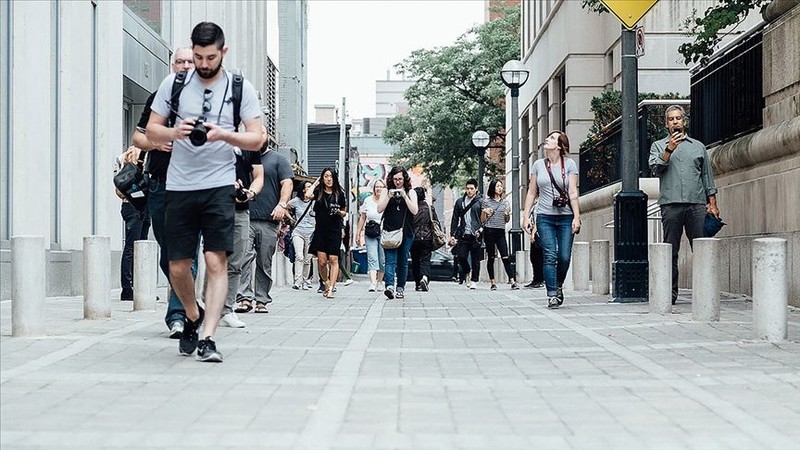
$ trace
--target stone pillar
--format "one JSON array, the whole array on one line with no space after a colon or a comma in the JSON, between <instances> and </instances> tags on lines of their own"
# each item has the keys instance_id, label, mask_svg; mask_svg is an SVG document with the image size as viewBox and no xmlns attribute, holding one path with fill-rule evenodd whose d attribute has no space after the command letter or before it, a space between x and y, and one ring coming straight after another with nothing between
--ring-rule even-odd
<instances>
[{"instance_id":1,"label":"stone pillar","mask_svg":"<svg viewBox=\"0 0 800 450\"><path fill-rule=\"evenodd\" d=\"M111 263L110 238L106 236L95 236L83 237L83 319L106 319L111 317L110 293L111 289Z\"/></svg>"},{"instance_id":2,"label":"stone pillar","mask_svg":"<svg viewBox=\"0 0 800 450\"><path fill-rule=\"evenodd\" d=\"M651 243L649 247L649 312L656 314L667 314L671 312L672 308L671 302L672 282L672 245L667 243Z\"/></svg>"},{"instance_id":3,"label":"stone pillar","mask_svg":"<svg viewBox=\"0 0 800 450\"><path fill-rule=\"evenodd\" d=\"M46 269L45 238L41 236L16 236L11 238L11 244L12 336L45 336L45 317L44 304L46 293Z\"/></svg>"},{"instance_id":4,"label":"stone pillar","mask_svg":"<svg viewBox=\"0 0 800 450\"><path fill-rule=\"evenodd\" d=\"M592 290L593 294L601 295L605 295L609 294L610 285L609 252L609 240L595 240L591 242L591 249L590 253L591 261L592 285Z\"/></svg>"},{"instance_id":5,"label":"stone pillar","mask_svg":"<svg viewBox=\"0 0 800 450\"><path fill-rule=\"evenodd\" d=\"M515 282L521 287L525 284L528 277L528 272L529 260L527 251L520 250L515 253L517 254L509 257L515 257L516 264Z\"/></svg>"},{"instance_id":6,"label":"stone pillar","mask_svg":"<svg viewBox=\"0 0 800 450\"><path fill-rule=\"evenodd\" d=\"M155 305L158 263L158 246L156 241L150 240L139 240L134 243L134 295L133 310L155 310Z\"/></svg>"},{"instance_id":7,"label":"stone pillar","mask_svg":"<svg viewBox=\"0 0 800 450\"><path fill-rule=\"evenodd\" d=\"M282 287L286 285L286 268L283 260L283 256L280 252L276 251L272 256L272 274L273 283L275 287Z\"/></svg>"},{"instance_id":8,"label":"stone pillar","mask_svg":"<svg viewBox=\"0 0 800 450\"><path fill-rule=\"evenodd\" d=\"M719 264L719 238L696 238L693 242L692 302L692 320L706 322L719 321L720 313L720 287Z\"/></svg>"},{"instance_id":9,"label":"stone pillar","mask_svg":"<svg viewBox=\"0 0 800 450\"><path fill-rule=\"evenodd\" d=\"M587 242L574 242L572 252L572 270L574 289L578 291L589 291L590 271L590 244Z\"/></svg>"},{"instance_id":10,"label":"stone pillar","mask_svg":"<svg viewBox=\"0 0 800 450\"><path fill-rule=\"evenodd\" d=\"M787 339L787 326L788 314L787 310L788 300L787 240L775 238L763 238L753 240L752 251L753 309L753 328L756 339L762 339L772 342L777 342Z\"/></svg>"}]
</instances>

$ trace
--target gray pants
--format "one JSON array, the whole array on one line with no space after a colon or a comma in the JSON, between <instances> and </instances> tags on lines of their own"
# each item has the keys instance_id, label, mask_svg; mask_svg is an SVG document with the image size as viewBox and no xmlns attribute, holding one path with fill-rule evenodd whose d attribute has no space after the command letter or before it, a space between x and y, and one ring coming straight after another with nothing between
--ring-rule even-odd
<instances>
[{"instance_id":1,"label":"gray pants","mask_svg":"<svg viewBox=\"0 0 800 450\"><path fill-rule=\"evenodd\" d=\"M276 249L279 224L267 221L250 219L250 229L245 260L242 266L238 294L242 298L255 299L257 303L265 304L272 301L270 294L273 281L272 276L272 259ZM252 264L255 259L256 264L255 281L255 289L252 283Z\"/></svg>"},{"instance_id":2,"label":"gray pants","mask_svg":"<svg viewBox=\"0 0 800 450\"><path fill-rule=\"evenodd\" d=\"M233 312L233 308L235 303L240 282L240 277L250 241L250 227L249 210L237 211L235 213L234 228L233 253L228 256L227 264L228 282L228 291L222 314L224 315Z\"/></svg>"},{"instance_id":3,"label":"gray pants","mask_svg":"<svg viewBox=\"0 0 800 450\"><path fill-rule=\"evenodd\" d=\"M701 204L679 203L661 205L662 224L664 233L664 242L672 245L672 302L675 303L678 295L678 258L682 236L684 228L691 248L694 238L703 238L703 228L706 211L706 206Z\"/></svg>"}]
</instances>

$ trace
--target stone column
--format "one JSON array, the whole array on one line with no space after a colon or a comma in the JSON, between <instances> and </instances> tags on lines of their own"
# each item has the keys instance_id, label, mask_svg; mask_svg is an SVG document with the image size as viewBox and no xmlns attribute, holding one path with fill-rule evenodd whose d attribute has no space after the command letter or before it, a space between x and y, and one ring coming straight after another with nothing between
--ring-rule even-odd
<instances>
[{"instance_id":1,"label":"stone column","mask_svg":"<svg viewBox=\"0 0 800 450\"><path fill-rule=\"evenodd\" d=\"M525 284L528 277L527 269L529 264L528 254L527 251L521 250L516 252L516 255L510 255L510 257L515 257L516 265L515 282L521 287Z\"/></svg>"},{"instance_id":2,"label":"stone column","mask_svg":"<svg viewBox=\"0 0 800 450\"><path fill-rule=\"evenodd\" d=\"M590 271L590 244L587 242L574 242L572 252L572 270L574 289L578 291L589 291Z\"/></svg>"},{"instance_id":3,"label":"stone column","mask_svg":"<svg viewBox=\"0 0 800 450\"><path fill-rule=\"evenodd\" d=\"M12 336L45 336L45 315L44 304L46 293L46 267L45 238L41 236L14 236L11 240L11 250L12 326Z\"/></svg>"},{"instance_id":4,"label":"stone column","mask_svg":"<svg viewBox=\"0 0 800 450\"><path fill-rule=\"evenodd\" d=\"M106 319L111 317L111 293L111 263L110 238L106 236L94 236L83 237L83 319Z\"/></svg>"},{"instance_id":5,"label":"stone column","mask_svg":"<svg viewBox=\"0 0 800 450\"><path fill-rule=\"evenodd\" d=\"M609 294L610 285L609 252L609 240L595 240L591 242L591 250L590 254L591 258L592 288L593 294L601 295L605 295Z\"/></svg>"},{"instance_id":6,"label":"stone column","mask_svg":"<svg viewBox=\"0 0 800 450\"><path fill-rule=\"evenodd\" d=\"M720 313L720 287L719 264L719 238L696 238L693 242L692 302L692 320L706 322L719 321Z\"/></svg>"},{"instance_id":7,"label":"stone column","mask_svg":"<svg viewBox=\"0 0 800 450\"><path fill-rule=\"evenodd\" d=\"M671 312L672 308L671 302L672 282L672 245L667 243L653 243L649 245L649 312L656 314L667 314Z\"/></svg>"},{"instance_id":8,"label":"stone column","mask_svg":"<svg viewBox=\"0 0 800 450\"><path fill-rule=\"evenodd\" d=\"M753 309L753 328L756 339L762 339L772 342L778 342L787 339L788 299L787 240L775 238L763 238L753 240L752 251Z\"/></svg>"},{"instance_id":9,"label":"stone column","mask_svg":"<svg viewBox=\"0 0 800 450\"><path fill-rule=\"evenodd\" d=\"M134 295L133 310L155 310L155 305L158 263L158 246L156 241L150 240L139 240L134 243Z\"/></svg>"}]
</instances>

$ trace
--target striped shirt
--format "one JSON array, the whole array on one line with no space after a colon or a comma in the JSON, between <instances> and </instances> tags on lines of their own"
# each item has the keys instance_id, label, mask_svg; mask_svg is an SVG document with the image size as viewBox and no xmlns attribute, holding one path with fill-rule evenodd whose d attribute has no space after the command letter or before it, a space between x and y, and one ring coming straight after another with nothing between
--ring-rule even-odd
<instances>
[{"instance_id":1,"label":"striped shirt","mask_svg":"<svg viewBox=\"0 0 800 450\"><path fill-rule=\"evenodd\" d=\"M484 225L485 228L494 228L505 229L505 215L510 213L510 207L506 199L497 200L487 197L482 199L482 209L490 208L494 211L493 215L489 217Z\"/></svg>"}]
</instances>

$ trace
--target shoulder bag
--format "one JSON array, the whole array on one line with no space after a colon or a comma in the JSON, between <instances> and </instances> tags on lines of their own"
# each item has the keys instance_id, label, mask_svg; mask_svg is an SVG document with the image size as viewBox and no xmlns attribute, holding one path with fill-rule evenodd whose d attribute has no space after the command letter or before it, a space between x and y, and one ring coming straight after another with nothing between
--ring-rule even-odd
<instances>
[{"instance_id":1,"label":"shoulder bag","mask_svg":"<svg viewBox=\"0 0 800 450\"><path fill-rule=\"evenodd\" d=\"M401 246L403 239L403 232L405 220L406 213L404 211L403 219L403 223L399 229L390 231L385 229L381 231L381 246L385 249L396 249Z\"/></svg>"},{"instance_id":2,"label":"shoulder bag","mask_svg":"<svg viewBox=\"0 0 800 450\"><path fill-rule=\"evenodd\" d=\"M432 206L428 205L429 207L431 223L432 227L433 237L434 250L439 248L445 245L446 241L446 237L444 233L438 220L434 220Z\"/></svg>"}]
</instances>

